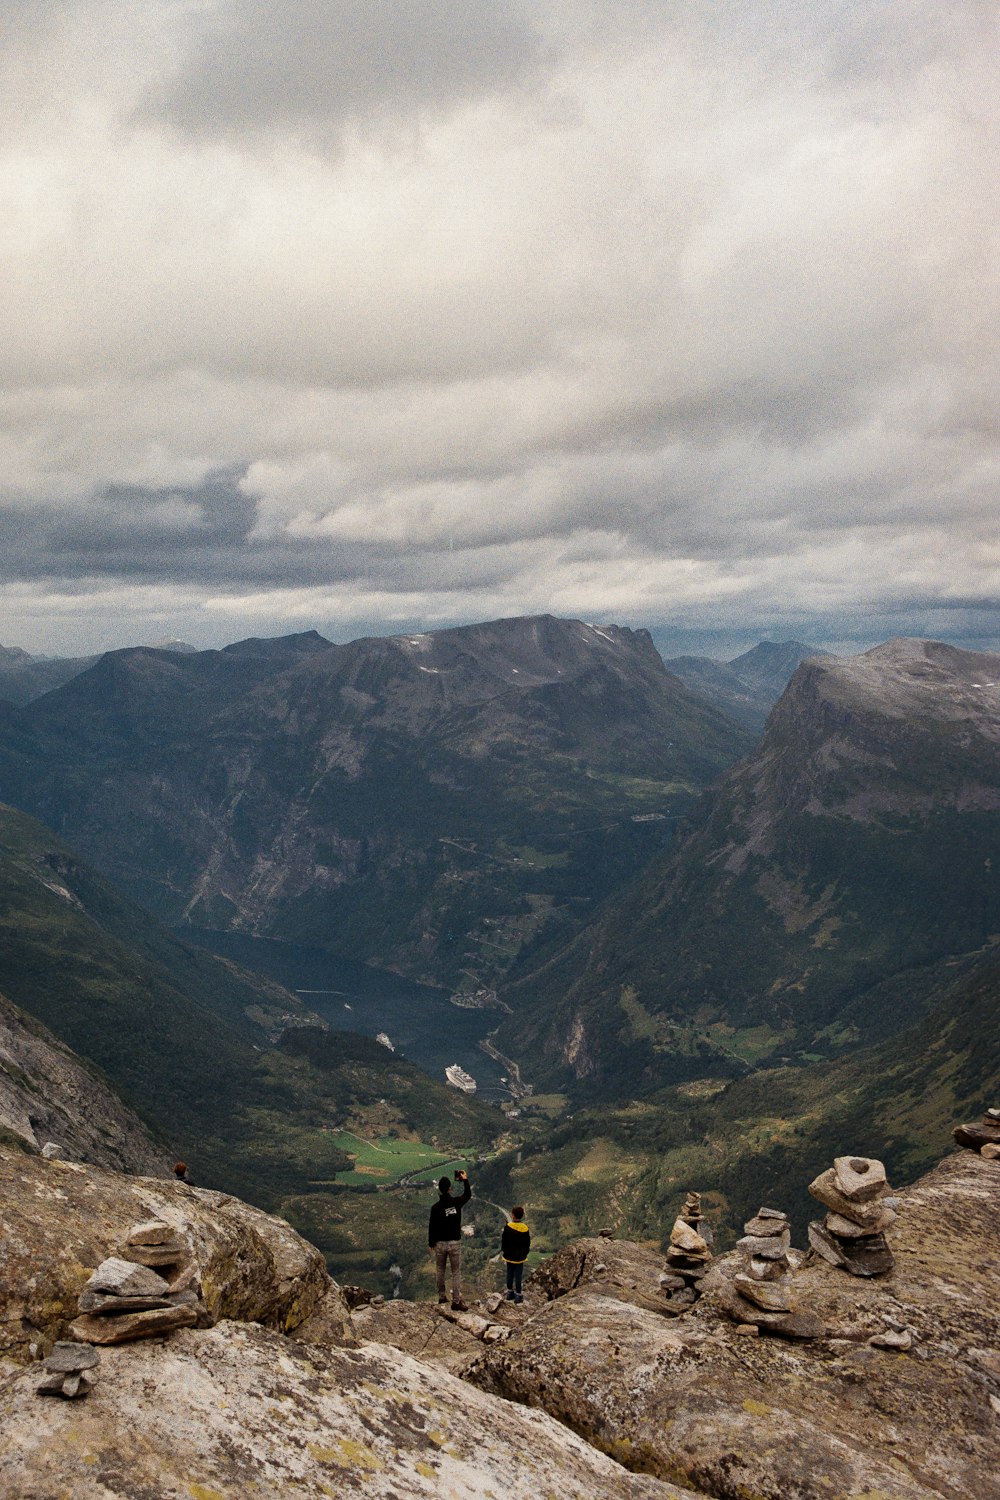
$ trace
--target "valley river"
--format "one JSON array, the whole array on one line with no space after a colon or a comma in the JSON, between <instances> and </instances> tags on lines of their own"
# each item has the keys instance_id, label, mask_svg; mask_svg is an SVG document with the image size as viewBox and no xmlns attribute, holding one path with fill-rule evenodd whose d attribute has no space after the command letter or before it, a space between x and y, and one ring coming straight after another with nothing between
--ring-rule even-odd
<instances>
[{"instance_id":1,"label":"valley river","mask_svg":"<svg viewBox=\"0 0 1000 1500\"><path fill-rule=\"evenodd\" d=\"M506 1068L479 1048L481 1043L503 1018L498 1011L460 1008L451 1004L447 991L418 983L361 963L332 955L325 950L236 933L185 927L174 930L179 938L263 974L292 991L335 1030L361 1033L374 1037L385 1032L397 1052L443 1083L445 1067L457 1063L478 1081L477 1096L491 1103L510 1097L500 1080Z\"/></svg>"}]
</instances>

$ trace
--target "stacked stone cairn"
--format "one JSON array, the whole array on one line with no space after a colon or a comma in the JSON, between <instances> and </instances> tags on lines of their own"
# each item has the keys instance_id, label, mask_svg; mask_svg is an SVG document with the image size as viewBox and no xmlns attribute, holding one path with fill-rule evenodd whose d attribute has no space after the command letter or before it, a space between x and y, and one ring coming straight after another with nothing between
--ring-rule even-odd
<instances>
[{"instance_id":1,"label":"stacked stone cairn","mask_svg":"<svg viewBox=\"0 0 1000 1500\"><path fill-rule=\"evenodd\" d=\"M895 1206L898 1200L891 1198L884 1165L879 1161L863 1157L845 1156L836 1158L834 1164L811 1183L807 1191L829 1210L823 1220L810 1223L808 1230L809 1245L816 1253L836 1267L860 1277L872 1277L887 1274L893 1268L893 1257L885 1239L885 1232L896 1220Z\"/></svg>"},{"instance_id":2,"label":"stacked stone cairn","mask_svg":"<svg viewBox=\"0 0 1000 1500\"><path fill-rule=\"evenodd\" d=\"M1000 1160L1000 1108L987 1108L978 1124L957 1125L952 1132L958 1146L978 1152L985 1158L993 1160Z\"/></svg>"},{"instance_id":3,"label":"stacked stone cairn","mask_svg":"<svg viewBox=\"0 0 1000 1500\"><path fill-rule=\"evenodd\" d=\"M791 1247L791 1232L787 1213L762 1206L756 1215L744 1224L744 1236L737 1244L745 1259L745 1267L721 1293L722 1306L743 1331L775 1334L782 1337L806 1339L822 1337L826 1327L814 1312L800 1309L792 1298L792 1272L789 1254Z\"/></svg>"},{"instance_id":4,"label":"stacked stone cairn","mask_svg":"<svg viewBox=\"0 0 1000 1500\"><path fill-rule=\"evenodd\" d=\"M96 1350L87 1344L64 1341L56 1343L43 1365L44 1375L37 1388L38 1394L62 1396L67 1399L74 1399L86 1396L93 1387L100 1358Z\"/></svg>"},{"instance_id":5,"label":"stacked stone cairn","mask_svg":"<svg viewBox=\"0 0 1000 1500\"><path fill-rule=\"evenodd\" d=\"M700 1281L705 1275L712 1257L712 1230L703 1225L700 1194L691 1191L687 1196L681 1212L674 1223L666 1256L670 1272L659 1277L661 1290L665 1295L667 1310L678 1315L694 1305L700 1294Z\"/></svg>"},{"instance_id":6,"label":"stacked stone cairn","mask_svg":"<svg viewBox=\"0 0 1000 1500\"><path fill-rule=\"evenodd\" d=\"M108 1345L165 1334L177 1328L193 1326L209 1318L199 1295L198 1275L187 1240L163 1220L151 1220L133 1227L119 1255L105 1260L90 1277L79 1298L79 1315L69 1329L75 1338L87 1344Z\"/></svg>"}]
</instances>

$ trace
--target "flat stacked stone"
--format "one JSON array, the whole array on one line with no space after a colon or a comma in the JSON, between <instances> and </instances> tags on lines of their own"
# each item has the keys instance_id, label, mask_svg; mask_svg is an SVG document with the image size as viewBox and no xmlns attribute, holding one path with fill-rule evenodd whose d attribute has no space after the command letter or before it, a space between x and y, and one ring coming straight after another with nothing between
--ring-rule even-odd
<instances>
[{"instance_id":1,"label":"flat stacked stone","mask_svg":"<svg viewBox=\"0 0 1000 1500\"><path fill-rule=\"evenodd\" d=\"M807 1191L829 1210L823 1220L811 1222L808 1229L809 1246L819 1255L833 1265L856 1276L871 1277L888 1273L895 1264L884 1233L896 1222L895 1199L890 1199L884 1164L874 1159L845 1156L836 1158L834 1164L811 1183Z\"/></svg>"},{"instance_id":2,"label":"flat stacked stone","mask_svg":"<svg viewBox=\"0 0 1000 1500\"><path fill-rule=\"evenodd\" d=\"M162 1267L177 1266L187 1261L190 1251L186 1240L164 1221L151 1220L132 1228L122 1252L124 1257L138 1264L150 1267Z\"/></svg>"},{"instance_id":3,"label":"flat stacked stone","mask_svg":"<svg viewBox=\"0 0 1000 1500\"><path fill-rule=\"evenodd\" d=\"M162 1220L151 1220L132 1228L121 1255L108 1258L93 1273L79 1297L79 1316L70 1327L75 1337L89 1344L114 1344L167 1333L179 1327L195 1326L206 1313L197 1291L197 1267L191 1262L188 1242Z\"/></svg>"},{"instance_id":4,"label":"flat stacked stone","mask_svg":"<svg viewBox=\"0 0 1000 1500\"><path fill-rule=\"evenodd\" d=\"M687 1197L683 1211L674 1222L666 1255L670 1274L661 1277L660 1285L666 1297L666 1308L675 1313L684 1312L696 1302L699 1294L698 1284L707 1272L712 1253L708 1236L695 1226L701 1223L700 1195L691 1193Z\"/></svg>"},{"instance_id":5,"label":"flat stacked stone","mask_svg":"<svg viewBox=\"0 0 1000 1500\"><path fill-rule=\"evenodd\" d=\"M953 1137L959 1146L979 1152L996 1160L993 1151L986 1152L985 1147L1000 1146L1000 1109L990 1108L984 1112L980 1123L959 1125L953 1128Z\"/></svg>"},{"instance_id":6,"label":"flat stacked stone","mask_svg":"<svg viewBox=\"0 0 1000 1500\"><path fill-rule=\"evenodd\" d=\"M801 1310L793 1300L791 1264L788 1257L791 1246L791 1233L787 1215L782 1211L764 1207L744 1225L744 1236L737 1244L745 1259L745 1269L735 1275L731 1283L719 1293L724 1310L744 1330L750 1328L788 1338L815 1338L824 1335L825 1327L815 1313Z\"/></svg>"},{"instance_id":7,"label":"flat stacked stone","mask_svg":"<svg viewBox=\"0 0 1000 1500\"><path fill-rule=\"evenodd\" d=\"M89 1344L61 1341L56 1343L43 1365L44 1374L36 1389L38 1394L62 1396L67 1399L75 1399L88 1395L96 1380L95 1372L101 1356Z\"/></svg>"},{"instance_id":8,"label":"flat stacked stone","mask_svg":"<svg viewBox=\"0 0 1000 1500\"><path fill-rule=\"evenodd\" d=\"M690 1227L697 1229L704 1216L701 1210L701 1193L691 1191L687 1194L680 1216Z\"/></svg>"}]
</instances>

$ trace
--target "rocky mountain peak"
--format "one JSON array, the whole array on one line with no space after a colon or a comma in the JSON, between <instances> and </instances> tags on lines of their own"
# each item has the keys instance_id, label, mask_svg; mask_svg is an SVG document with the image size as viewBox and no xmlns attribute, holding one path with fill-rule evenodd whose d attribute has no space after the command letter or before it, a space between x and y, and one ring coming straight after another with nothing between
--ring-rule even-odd
<instances>
[{"instance_id":1,"label":"rocky mountain peak","mask_svg":"<svg viewBox=\"0 0 1000 1500\"><path fill-rule=\"evenodd\" d=\"M906 810L919 796L938 795L958 805L977 795L993 806L1000 779L995 750L1000 737L1000 656L966 651L938 642L897 638L855 657L813 659L801 664L773 713L764 738L739 775L762 793L769 782L781 782L784 801L793 782L802 801L864 818L876 810Z\"/></svg>"},{"instance_id":2,"label":"rocky mountain peak","mask_svg":"<svg viewBox=\"0 0 1000 1500\"><path fill-rule=\"evenodd\" d=\"M662 664L648 633L614 625L591 625L578 620L544 615L507 618L432 632L389 638L424 671L452 671L464 664L468 670L474 663L484 680L516 688L526 688L574 676L592 669L599 662L624 670L640 666L663 673Z\"/></svg>"},{"instance_id":3,"label":"rocky mountain peak","mask_svg":"<svg viewBox=\"0 0 1000 1500\"><path fill-rule=\"evenodd\" d=\"M883 718L942 724L972 719L981 732L995 738L1000 734L1000 655L967 651L941 642L899 637L852 658L828 658L804 668L820 685L820 691L829 701L860 709Z\"/></svg>"},{"instance_id":4,"label":"rocky mountain peak","mask_svg":"<svg viewBox=\"0 0 1000 1500\"><path fill-rule=\"evenodd\" d=\"M815 650L798 641L784 642L761 641L757 646L728 662L698 656L666 657L665 663L669 671L677 675L683 682L740 722L759 732L763 730L769 713L803 660L816 656L825 657L828 653Z\"/></svg>"},{"instance_id":5,"label":"rocky mountain peak","mask_svg":"<svg viewBox=\"0 0 1000 1500\"><path fill-rule=\"evenodd\" d=\"M816 656L825 657L829 654L797 641L780 642L762 641L758 645L732 660L727 664L747 683L762 689L772 690L777 697L783 691L793 673L803 660Z\"/></svg>"}]
</instances>

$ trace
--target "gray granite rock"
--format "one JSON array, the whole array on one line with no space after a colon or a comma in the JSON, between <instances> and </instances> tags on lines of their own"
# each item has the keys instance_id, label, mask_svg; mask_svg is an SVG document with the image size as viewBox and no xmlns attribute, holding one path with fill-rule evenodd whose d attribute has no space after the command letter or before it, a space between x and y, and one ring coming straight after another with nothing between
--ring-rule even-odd
<instances>
[{"instance_id":1,"label":"gray granite rock","mask_svg":"<svg viewBox=\"0 0 1000 1500\"><path fill-rule=\"evenodd\" d=\"M845 1197L853 1202L865 1203L884 1195L889 1190L885 1168L882 1162L872 1158L842 1156L835 1158L834 1167L836 1187Z\"/></svg>"},{"instance_id":2,"label":"gray granite rock","mask_svg":"<svg viewBox=\"0 0 1000 1500\"><path fill-rule=\"evenodd\" d=\"M64 1148L59 1144L52 1142L47 1142L43 1147L41 1153L42 1157L46 1160L50 1160L65 1159L66 1154Z\"/></svg>"},{"instance_id":3,"label":"gray granite rock","mask_svg":"<svg viewBox=\"0 0 1000 1500\"><path fill-rule=\"evenodd\" d=\"M168 1283L153 1270L118 1257L110 1257L100 1264L86 1283L85 1292L108 1293L118 1296L165 1296L169 1290Z\"/></svg>"},{"instance_id":4,"label":"gray granite rock","mask_svg":"<svg viewBox=\"0 0 1000 1500\"><path fill-rule=\"evenodd\" d=\"M869 1225L860 1225L840 1214L832 1212L828 1213L825 1220L826 1229L841 1238L856 1239L883 1233L896 1223L898 1216L894 1211L883 1207L883 1211L879 1218Z\"/></svg>"},{"instance_id":5,"label":"gray granite rock","mask_svg":"<svg viewBox=\"0 0 1000 1500\"><path fill-rule=\"evenodd\" d=\"M71 1325L71 1331L76 1338L90 1343L111 1345L168 1333L175 1329L195 1326L199 1316L197 1308L189 1306L169 1306L165 1308L106 1316L81 1315Z\"/></svg>"},{"instance_id":6,"label":"gray granite rock","mask_svg":"<svg viewBox=\"0 0 1000 1500\"><path fill-rule=\"evenodd\" d=\"M900 1352L909 1351L913 1345L913 1337L909 1330L901 1330L887 1329L883 1332L872 1336L868 1340L869 1346Z\"/></svg>"},{"instance_id":7,"label":"gray granite rock","mask_svg":"<svg viewBox=\"0 0 1000 1500\"><path fill-rule=\"evenodd\" d=\"M669 1275L665 1273L660 1273L658 1277L658 1283L662 1292L670 1292L682 1290L686 1284L685 1279L680 1275Z\"/></svg>"},{"instance_id":8,"label":"gray granite rock","mask_svg":"<svg viewBox=\"0 0 1000 1500\"><path fill-rule=\"evenodd\" d=\"M190 1248L186 1241L175 1238L161 1244L128 1244L123 1251L123 1257L136 1264L152 1268L178 1264L189 1256Z\"/></svg>"},{"instance_id":9,"label":"gray granite rock","mask_svg":"<svg viewBox=\"0 0 1000 1500\"><path fill-rule=\"evenodd\" d=\"M987 1123L960 1125L953 1128L953 1137L958 1145L979 1152L984 1144L1000 1143L1000 1121L991 1121Z\"/></svg>"},{"instance_id":10,"label":"gray granite rock","mask_svg":"<svg viewBox=\"0 0 1000 1500\"><path fill-rule=\"evenodd\" d=\"M152 1219L136 1225L130 1230L127 1240L128 1246L143 1245L161 1245L176 1239L176 1232L173 1226L161 1219Z\"/></svg>"},{"instance_id":11,"label":"gray granite rock","mask_svg":"<svg viewBox=\"0 0 1000 1500\"><path fill-rule=\"evenodd\" d=\"M810 1247L833 1265L856 1276L870 1277L886 1274L893 1268L893 1256L882 1234L878 1234L859 1239L841 1239L832 1234L824 1223L814 1221L809 1225L808 1236Z\"/></svg>"},{"instance_id":12,"label":"gray granite rock","mask_svg":"<svg viewBox=\"0 0 1000 1500\"><path fill-rule=\"evenodd\" d=\"M44 1369L50 1373L73 1373L96 1367L100 1361L100 1357L96 1350L88 1344L65 1341L58 1341L44 1362Z\"/></svg>"},{"instance_id":13,"label":"gray granite rock","mask_svg":"<svg viewBox=\"0 0 1000 1500\"><path fill-rule=\"evenodd\" d=\"M877 1224L883 1213L882 1205L877 1199L861 1202L850 1199L841 1192L837 1185L835 1169L831 1167L817 1177L808 1187L808 1192L828 1209L840 1214L857 1224L867 1227L871 1227Z\"/></svg>"},{"instance_id":14,"label":"gray granite rock","mask_svg":"<svg viewBox=\"0 0 1000 1500\"><path fill-rule=\"evenodd\" d=\"M798 1308L789 1312L773 1323L769 1325L767 1331L782 1338L809 1340L823 1338L826 1332L825 1324L818 1314L810 1310Z\"/></svg>"},{"instance_id":15,"label":"gray granite rock","mask_svg":"<svg viewBox=\"0 0 1000 1500\"><path fill-rule=\"evenodd\" d=\"M888 1274L893 1268L893 1258L892 1253L882 1235L877 1235L860 1240L842 1242L842 1248L847 1261L846 1268L851 1274L862 1277L873 1277Z\"/></svg>"},{"instance_id":16,"label":"gray granite rock","mask_svg":"<svg viewBox=\"0 0 1000 1500\"><path fill-rule=\"evenodd\" d=\"M86 1290L81 1293L79 1300L79 1313L104 1316L127 1312L135 1312L167 1307L171 1305L167 1292L160 1296L150 1295L118 1296L112 1293L94 1292Z\"/></svg>"},{"instance_id":17,"label":"gray granite rock","mask_svg":"<svg viewBox=\"0 0 1000 1500\"><path fill-rule=\"evenodd\" d=\"M759 1214L744 1224L744 1234L749 1237L760 1237L769 1238L776 1237L789 1232L787 1220L783 1218L773 1217L769 1215Z\"/></svg>"},{"instance_id":18,"label":"gray granite rock","mask_svg":"<svg viewBox=\"0 0 1000 1500\"><path fill-rule=\"evenodd\" d=\"M840 1269L847 1269L847 1258L843 1251L841 1244L826 1228L822 1221L811 1221L808 1227L807 1235L810 1248L832 1265Z\"/></svg>"},{"instance_id":19,"label":"gray granite rock","mask_svg":"<svg viewBox=\"0 0 1000 1500\"><path fill-rule=\"evenodd\" d=\"M748 1235L737 1241L737 1248L741 1249L748 1257L770 1260L784 1259L790 1246L790 1233L787 1228L777 1236L758 1236Z\"/></svg>"},{"instance_id":20,"label":"gray granite rock","mask_svg":"<svg viewBox=\"0 0 1000 1500\"><path fill-rule=\"evenodd\" d=\"M786 1312L792 1309L790 1278L782 1281L761 1281L740 1273L733 1278L733 1285L743 1297L762 1310L774 1312Z\"/></svg>"},{"instance_id":21,"label":"gray granite rock","mask_svg":"<svg viewBox=\"0 0 1000 1500\"><path fill-rule=\"evenodd\" d=\"M756 1280L765 1281L778 1281L788 1274L789 1265L787 1259L777 1258L768 1259L758 1255L751 1254L746 1267L747 1274Z\"/></svg>"},{"instance_id":22,"label":"gray granite rock","mask_svg":"<svg viewBox=\"0 0 1000 1500\"><path fill-rule=\"evenodd\" d=\"M38 1384L36 1390L38 1394L60 1396L66 1399L74 1399L87 1396L96 1382L93 1375L88 1369L76 1372L47 1374Z\"/></svg>"},{"instance_id":23,"label":"gray granite rock","mask_svg":"<svg viewBox=\"0 0 1000 1500\"><path fill-rule=\"evenodd\" d=\"M709 1248L702 1236L679 1217L675 1222L670 1235L670 1246L693 1258L700 1258L710 1254Z\"/></svg>"}]
</instances>

